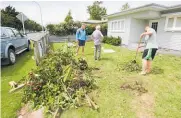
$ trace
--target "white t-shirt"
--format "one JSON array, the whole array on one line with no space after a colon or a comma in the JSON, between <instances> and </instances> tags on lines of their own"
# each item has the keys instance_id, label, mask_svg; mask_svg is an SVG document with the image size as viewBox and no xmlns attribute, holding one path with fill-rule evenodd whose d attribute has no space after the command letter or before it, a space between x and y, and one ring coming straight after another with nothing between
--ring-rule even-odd
<instances>
[{"instance_id":1,"label":"white t-shirt","mask_svg":"<svg viewBox=\"0 0 181 118\"><path fill-rule=\"evenodd\" d=\"M145 37L146 43L146 49L154 48L158 48L158 46L156 38L156 32L153 28L149 28L149 32L150 32L153 34Z\"/></svg>"},{"instance_id":2,"label":"white t-shirt","mask_svg":"<svg viewBox=\"0 0 181 118\"><path fill-rule=\"evenodd\" d=\"M100 30L95 30L92 34L92 38L93 38L95 46L96 45L100 45L101 43L101 39L103 36Z\"/></svg>"}]
</instances>

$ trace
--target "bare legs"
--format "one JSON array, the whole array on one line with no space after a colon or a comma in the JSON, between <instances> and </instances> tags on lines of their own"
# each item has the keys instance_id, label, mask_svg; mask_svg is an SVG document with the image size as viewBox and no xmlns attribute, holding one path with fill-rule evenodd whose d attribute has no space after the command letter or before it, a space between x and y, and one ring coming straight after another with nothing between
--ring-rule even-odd
<instances>
[{"instance_id":1,"label":"bare legs","mask_svg":"<svg viewBox=\"0 0 181 118\"><path fill-rule=\"evenodd\" d=\"M82 56L84 56L84 46L82 46Z\"/></svg>"},{"instance_id":2,"label":"bare legs","mask_svg":"<svg viewBox=\"0 0 181 118\"><path fill-rule=\"evenodd\" d=\"M76 54L77 56L80 48L80 47L79 45L76 52ZM82 54L84 57L84 46L82 46Z\"/></svg>"},{"instance_id":3,"label":"bare legs","mask_svg":"<svg viewBox=\"0 0 181 118\"><path fill-rule=\"evenodd\" d=\"M76 55L77 57L80 47L79 46L77 48Z\"/></svg>"},{"instance_id":4,"label":"bare legs","mask_svg":"<svg viewBox=\"0 0 181 118\"><path fill-rule=\"evenodd\" d=\"M146 72L149 73L151 72L151 65L152 61L148 60L147 63L147 68Z\"/></svg>"},{"instance_id":5,"label":"bare legs","mask_svg":"<svg viewBox=\"0 0 181 118\"><path fill-rule=\"evenodd\" d=\"M145 74L150 72L151 70L151 60L147 60L143 59L142 62L142 72L139 74L145 75Z\"/></svg>"}]
</instances>

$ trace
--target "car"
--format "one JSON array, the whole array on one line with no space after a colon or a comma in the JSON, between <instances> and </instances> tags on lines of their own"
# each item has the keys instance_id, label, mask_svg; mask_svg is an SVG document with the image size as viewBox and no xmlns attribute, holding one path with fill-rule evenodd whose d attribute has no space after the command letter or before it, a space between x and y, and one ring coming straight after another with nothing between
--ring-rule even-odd
<instances>
[{"instance_id":1,"label":"car","mask_svg":"<svg viewBox=\"0 0 181 118\"><path fill-rule=\"evenodd\" d=\"M30 46L30 39L25 35L23 35L18 31L14 28L8 27L0 27L1 29L0 38L1 36L1 62L5 61L5 59L8 64L15 64L16 60L16 55L21 53L26 50L29 51L30 51L31 47Z\"/></svg>"}]
</instances>

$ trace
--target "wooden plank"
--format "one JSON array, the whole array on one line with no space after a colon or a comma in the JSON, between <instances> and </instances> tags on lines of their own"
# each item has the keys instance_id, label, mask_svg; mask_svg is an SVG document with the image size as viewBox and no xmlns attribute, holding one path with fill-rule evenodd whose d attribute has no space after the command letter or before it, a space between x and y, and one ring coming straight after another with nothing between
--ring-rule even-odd
<instances>
[{"instance_id":1,"label":"wooden plank","mask_svg":"<svg viewBox=\"0 0 181 118\"><path fill-rule=\"evenodd\" d=\"M25 86L25 84L21 84L17 86L17 87L10 90L9 93L11 93Z\"/></svg>"}]
</instances>

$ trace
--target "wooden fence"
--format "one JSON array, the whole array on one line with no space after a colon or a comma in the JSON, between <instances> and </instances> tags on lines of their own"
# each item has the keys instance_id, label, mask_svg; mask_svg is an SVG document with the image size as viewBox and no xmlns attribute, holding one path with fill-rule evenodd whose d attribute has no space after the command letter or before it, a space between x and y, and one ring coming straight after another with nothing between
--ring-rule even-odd
<instances>
[{"instance_id":1,"label":"wooden fence","mask_svg":"<svg viewBox=\"0 0 181 118\"><path fill-rule=\"evenodd\" d=\"M34 52L34 58L36 62L36 66L37 65L40 63L42 57L44 57L47 52L47 51L49 44L49 34L47 33L43 33L37 37L33 39L30 40L33 42Z\"/></svg>"}]
</instances>

